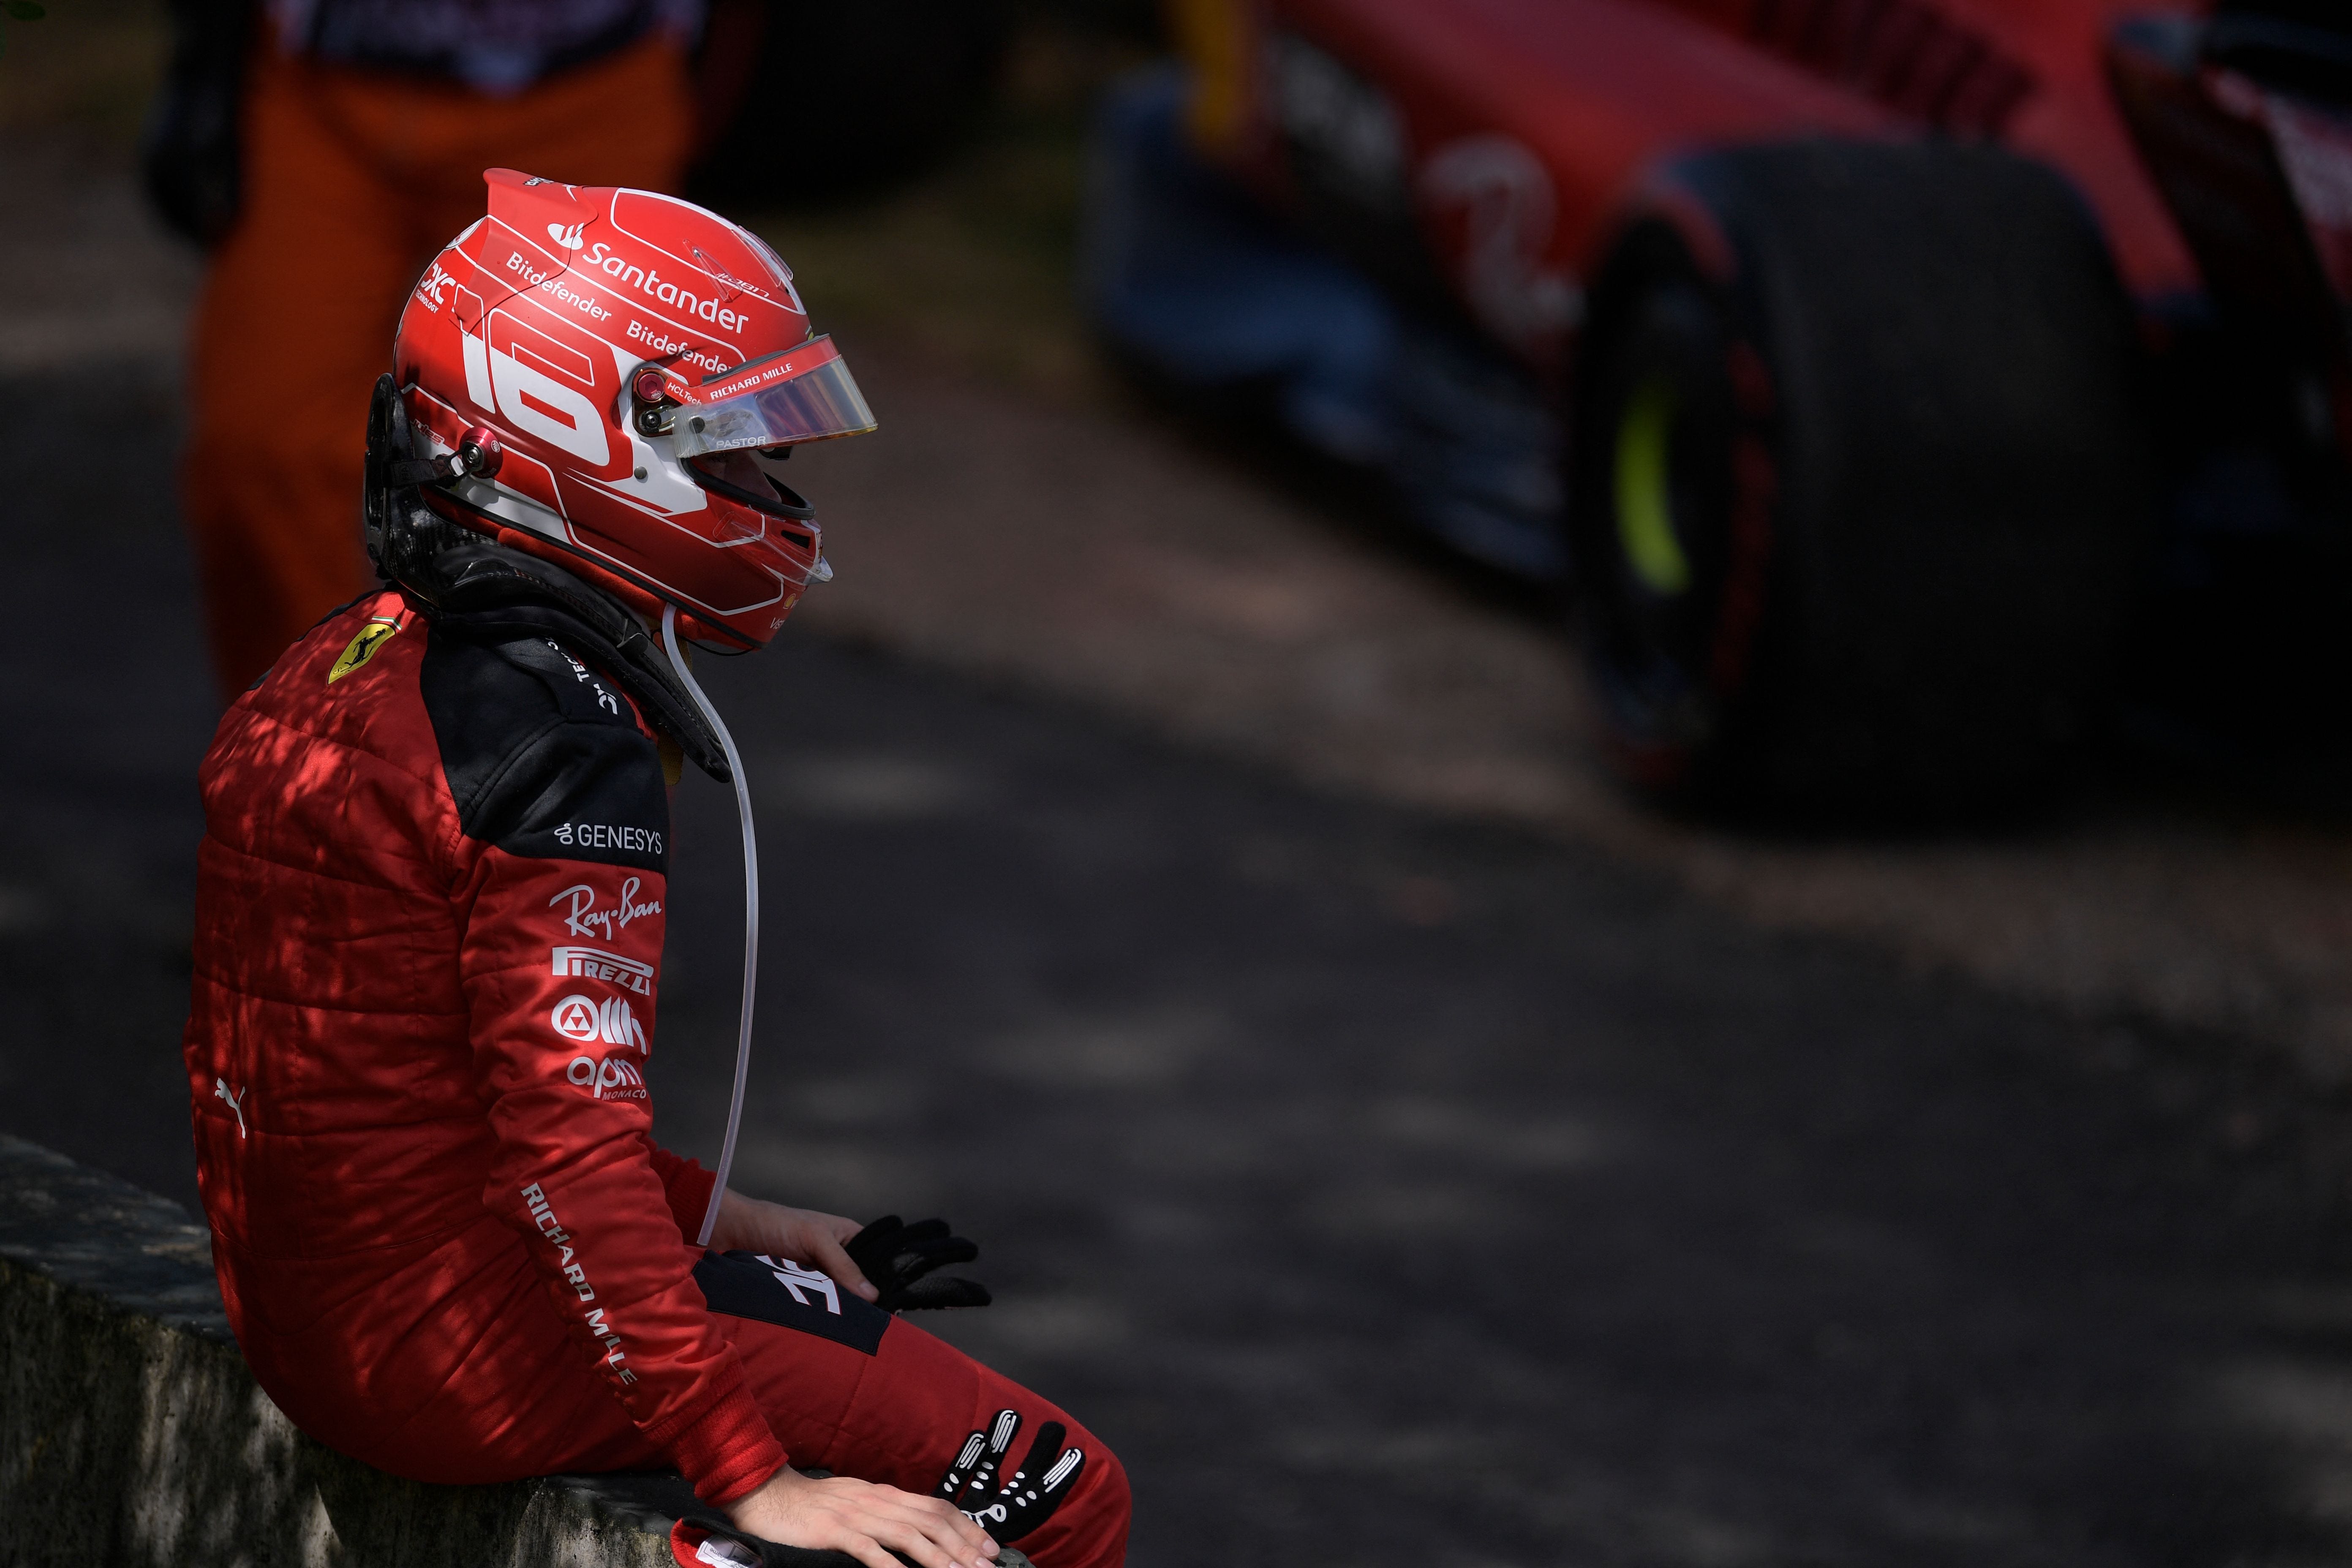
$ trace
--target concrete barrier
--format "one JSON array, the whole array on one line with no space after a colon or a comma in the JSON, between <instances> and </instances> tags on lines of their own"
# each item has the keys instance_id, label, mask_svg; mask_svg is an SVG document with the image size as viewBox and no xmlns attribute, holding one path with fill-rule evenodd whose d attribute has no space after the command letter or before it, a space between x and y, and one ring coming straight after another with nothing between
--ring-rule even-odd
<instances>
[{"instance_id":1,"label":"concrete barrier","mask_svg":"<svg viewBox=\"0 0 2352 1568\"><path fill-rule=\"evenodd\" d=\"M0 1135L0 1561L22 1568L102 1563L113 1568L655 1568L672 1563L666 1532L692 1493L677 1475L550 1478L490 1487L438 1487L396 1479L332 1451L300 1434L252 1380L229 1332L210 1262L208 1232L176 1205L22 1140ZM855 1563L835 1553L803 1553L809 1564ZM1004 1568L1028 1568L1009 1548Z\"/></svg>"}]
</instances>

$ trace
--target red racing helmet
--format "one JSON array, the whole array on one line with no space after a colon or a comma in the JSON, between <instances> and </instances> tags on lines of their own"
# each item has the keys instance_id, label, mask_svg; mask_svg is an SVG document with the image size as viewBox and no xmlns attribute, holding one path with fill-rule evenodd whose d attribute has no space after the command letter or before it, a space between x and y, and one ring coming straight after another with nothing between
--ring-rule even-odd
<instances>
[{"instance_id":1,"label":"red racing helmet","mask_svg":"<svg viewBox=\"0 0 2352 1568\"><path fill-rule=\"evenodd\" d=\"M570 186L496 168L486 172L488 214L445 247L419 280L399 321L393 373L417 458L436 459L450 477L421 487L425 502L444 519L555 562L657 617L663 604L677 605L686 635L741 648L763 646L782 626L809 582L829 578L813 507L771 472L761 458L787 456L793 445L871 431L877 423L831 339L813 335L789 269L755 234L676 197L626 188Z\"/></svg>"}]
</instances>

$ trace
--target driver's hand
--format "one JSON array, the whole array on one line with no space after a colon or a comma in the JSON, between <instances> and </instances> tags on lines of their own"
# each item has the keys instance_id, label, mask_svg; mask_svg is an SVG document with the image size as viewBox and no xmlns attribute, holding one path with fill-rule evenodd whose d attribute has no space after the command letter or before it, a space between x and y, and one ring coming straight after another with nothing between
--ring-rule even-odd
<instances>
[{"instance_id":1,"label":"driver's hand","mask_svg":"<svg viewBox=\"0 0 2352 1568\"><path fill-rule=\"evenodd\" d=\"M737 1530L780 1544L846 1552L872 1568L904 1568L890 1553L895 1549L923 1568L989 1568L998 1551L996 1542L945 1499L922 1497L887 1486L841 1477L819 1479L803 1476L786 1467L755 1490L723 1510Z\"/></svg>"},{"instance_id":2,"label":"driver's hand","mask_svg":"<svg viewBox=\"0 0 2352 1568\"><path fill-rule=\"evenodd\" d=\"M880 1294L844 1249L843 1243L858 1234L863 1226L847 1218L745 1197L730 1188L724 1194L709 1246L719 1252L740 1251L785 1258L820 1272L861 1299L872 1303Z\"/></svg>"}]
</instances>

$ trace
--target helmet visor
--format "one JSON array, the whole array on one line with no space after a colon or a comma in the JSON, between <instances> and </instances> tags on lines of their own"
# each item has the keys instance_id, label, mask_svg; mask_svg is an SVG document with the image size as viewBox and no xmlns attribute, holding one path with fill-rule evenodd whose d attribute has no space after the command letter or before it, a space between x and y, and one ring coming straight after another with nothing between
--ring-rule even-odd
<instances>
[{"instance_id":1,"label":"helmet visor","mask_svg":"<svg viewBox=\"0 0 2352 1568\"><path fill-rule=\"evenodd\" d=\"M717 376L694 390L693 400L677 409L673 430L675 449L680 457L809 442L872 431L877 423L830 336L817 336L787 352Z\"/></svg>"}]
</instances>

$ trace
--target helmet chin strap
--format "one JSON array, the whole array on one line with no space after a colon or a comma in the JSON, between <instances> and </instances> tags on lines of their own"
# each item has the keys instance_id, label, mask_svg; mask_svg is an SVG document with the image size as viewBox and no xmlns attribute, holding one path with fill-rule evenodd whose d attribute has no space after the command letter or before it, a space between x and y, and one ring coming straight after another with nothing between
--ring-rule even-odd
<instances>
[{"instance_id":1,"label":"helmet chin strap","mask_svg":"<svg viewBox=\"0 0 2352 1568\"><path fill-rule=\"evenodd\" d=\"M692 675L683 657L675 629L678 612L674 605L665 605L662 626L663 645L672 668L720 742L731 775L738 805L744 859L745 940L738 1047L731 1100L714 1187L696 1243L709 1247L725 1193L736 1147L748 1076L757 975L759 912L758 861L750 792L740 753L720 716Z\"/></svg>"}]
</instances>

